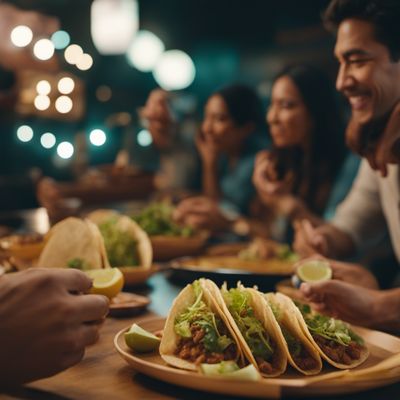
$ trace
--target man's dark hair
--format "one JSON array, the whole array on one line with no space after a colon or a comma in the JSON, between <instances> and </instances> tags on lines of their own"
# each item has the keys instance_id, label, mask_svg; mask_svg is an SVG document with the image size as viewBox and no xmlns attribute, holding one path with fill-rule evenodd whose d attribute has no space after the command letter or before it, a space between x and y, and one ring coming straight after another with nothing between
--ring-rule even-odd
<instances>
[{"instance_id":1,"label":"man's dark hair","mask_svg":"<svg viewBox=\"0 0 400 400\"><path fill-rule=\"evenodd\" d=\"M392 61L399 61L400 57L400 0L332 0L323 15L323 20L326 27L330 30L336 30L341 23L346 19L353 18L363 20L372 23L375 28L376 39L388 48Z\"/></svg>"}]
</instances>

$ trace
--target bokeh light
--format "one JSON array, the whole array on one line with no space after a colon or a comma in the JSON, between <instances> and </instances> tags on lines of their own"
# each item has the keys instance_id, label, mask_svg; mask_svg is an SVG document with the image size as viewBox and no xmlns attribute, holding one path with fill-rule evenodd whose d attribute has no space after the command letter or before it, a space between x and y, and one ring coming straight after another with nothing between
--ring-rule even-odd
<instances>
[{"instance_id":1,"label":"bokeh light","mask_svg":"<svg viewBox=\"0 0 400 400\"><path fill-rule=\"evenodd\" d=\"M55 103L55 107L58 112L64 114L68 113L72 110L73 104L72 99L67 96L61 96L59 97L58 97Z\"/></svg>"},{"instance_id":2,"label":"bokeh light","mask_svg":"<svg viewBox=\"0 0 400 400\"><path fill-rule=\"evenodd\" d=\"M153 141L150 132L147 130L144 129L140 131L137 136L137 141L140 146L145 147L146 147L152 144Z\"/></svg>"},{"instance_id":3,"label":"bokeh light","mask_svg":"<svg viewBox=\"0 0 400 400\"><path fill-rule=\"evenodd\" d=\"M64 141L65 142L61 142L57 147L57 153L59 156L60 157L64 159L68 159L72 157L74 153L74 148L72 144L70 142Z\"/></svg>"},{"instance_id":4,"label":"bokeh light","mask_svg":"<svg viewBox=\"0 0 400 400\"><path fill-rule=\"evenodd\" d=\"M19 25L14 28L11 33L10 37L13 44L18 47L25 47L30 44L33 38L33 35L32 30L28 27L24 25Z\"/></svg>"},{"instance_id":5,"label":"bokeh light","mask_svg":"<svg viewBox=\"0 0 400 400\"><path fill-rule=\"evenodd\" d=\"M50 99L47 95L43 95L39 94L41 95L36 96L34 100L34 104L35 108L41 111L43 111L49 108L50 104Z\"/></svg>"},{"instance_id":6,"label":"bokeh light","mask_svg":"<svg viewBox=\"0 0 400 400\"><path fill-rule=\"evenodd\" d=\"M165 47L163 43L156 35L151 32L144 30L137 32L137 34L127 53L127 56L129 63L139 70L143 72L147 72L152 70L156 66L157 62L164 51Z\"/></svg>"},{"instance_id":7,"label":"bokeh light","mask_svg":"<svg viewBox=\"0 0 400 400\"><path fill-rule=\"evenodd\" d=\"M64 77L60 79L58 83L58 89L60 93L65 94L69 94L73 91L75 87L75 83L73 79L69 77Z\"/></svg>"},{"instance_id":8,"label":"bokeh light","mask_svg":"<svg viewBox=\"0 0 400 400\"><path fill-rule=\"evenodd\" d=\"M73 44L67 47L64 53L64 56L67 62L72 65L75 65L83 55L83 50L79 45Z\"/></svg>"},{"instance_id":9,"label":"bokeh light","mask_svg":"<svg viewBox=\"0 0 400 400\"><path fill-rule=\"evenodd\" d=\"M33 50L34 55L40 60L44 61L50 59L53 55L55 50L54 45L49 39L39 39L35 44Z\"/></svg>"},{"instance_id":10,"label":"bokeh light","mask_svg":"<svg viewBox=\"0 0 400 400\"><path fill-rule=\"evenodd\" d=\"M37 83L36 88L37 93L41 95L48 95L51 91L51 86L48 80L42 80Z\"/></svg>"},{"instance_id":11,"label":"bokeh light","mask_svg":"<svg viewBox=\"0 0 400 400\"><path fill-rule=\"evenodd\" d=\"M56 143L56 139L55 135L49 132L47 132L41 135L40 142L41 144L44 148L49 149L53 147Z\"/></svg>"},{"instance_id":12,"label":"bokeh light","mask_svg":"<svg viewBox=\"0 0 400 400\"><path fill-rule=\"evenodd\" d=\"M154 78L161 87L166 90L177 90L186 88L192 83L195 77L195 67L191 58L185 53L179 50L172 50L164 52L153 71Z\"/></svg>"},{"instance_id":13,"label":"bokeh light","mask_svg":"<svg viewBox=\"0 0 400 400\"><path fill-rule=\"evenodd\" d=\"M92 67L93 63L93 58L88 54L83 54L79 59L76 64L77 68L83 71L89 70Z\"/></svg>"},{"instance_id":14,"label":"bokeh light","mask_svg":"<svg viewBox=\"0 0 400 400\"><path fill-rule=\"evenodd\" d=\"M54 32L52 36L51 37L51 41L53 42L55 49L60 50L64 49L68 46L70 42L70 38L69 34L65 31L61 30Z\"/></svg>"},{"instance_id":15,"label":"bokeh light","mask_svg":"<svg viewBox=\"0 0 400 400\"><path fill-rule=\"evenodd\" d=\"M96 146L102 146L106 141L106 135L104 131L100 129L95 129L91 131L89 137L91 143Z\"/></svg>"},{"instance_id":16,"label":"bokeh light","mask_svg":"<svg viewBox=\"0 0 400 400\"><path fill-rule=\"evenodd\" d=\"M30 126L26 125L21 125L17 130L17 136L20 141L24 142L28 142L33 139L34 134L33 130Z\"/></svg>"}]
</instances>

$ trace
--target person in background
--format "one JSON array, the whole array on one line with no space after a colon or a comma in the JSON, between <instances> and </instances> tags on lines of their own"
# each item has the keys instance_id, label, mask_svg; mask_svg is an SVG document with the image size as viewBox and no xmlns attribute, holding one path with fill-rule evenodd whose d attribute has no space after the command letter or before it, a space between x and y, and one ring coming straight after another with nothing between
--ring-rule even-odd
<instances>
[{"instance_id":1,"label":"person in background","mask_svg":"<svg viewBox=\"0 0 400 400\"><path fill-rule=\"evenodd\" d=\"M362 165L351 191L339 208L332 222L315 226L307 220L298 225L295 241L295 249L303 254L319 253L334 258L349 256L370 246L388 229L397 260L400 261L400 226L399 209L400 187L399 174L400 152L400 39L400 2L393 0L332 0L325 13L325 23L336 31L335 55L339 62L339 68L336 85L350 103L352 112L346 133L347 142L353 150L363 157ZM358 268L359 278L344 282L337 279L311 284L302 284L301 291L316 309L357 324L381 329L400 330L400 289L379 290L362 287L359 283L368 272Z\"/></svg>"},{"instance_id":2,"label":"person in background","mask_svg":"<svg viewBox=\"0 0 400 400\"><path fill-rule=\"evenodd\" d=\"M202 195L188 198L178 204L175 214L177 220L199 228L203 228L213 231L229 231L243 215L249 215L250 205L255 195L255 191L251 181L255 155L259 150L265 148L268 142L264 132L265 128L262 103L253 89L241 84L234 84L222 88L213 93L208 99L204 111L204 115L201 127L195 139L196 145L201 161L201 181ZM155 102L149 102L143 110L149 121L149 129L155 142L161 137L165 142L171 135L171 130L175 126L168 107L166 95L159 92L153 92L149 99Z\"/></svg>"},{"instance_id":3,"label":"person in background","mask_svg":"<svg viewBox=\"0 0 400 400\"><path fill-rule=\"evenodd\" d=\"M10 274L0 275L0 389L51 376L79 362L83 358L85 347L97 341L100 325L108 311L108 301L105 297L97 295L83 295L91 288L92 282L84 273L74 270L37 269ZM0 65L7 69L17 68L23 63L34 68L39 63L32 58L31 49L15 49L9 40L11 31L15 26L22 24L30 26L36 37L53 32L58 26L58 20L32 11L23 11L9 4L3 3L0 6L0 31L2 39L0 43Z\"/></svg>"},{"instance_id":4,"label":"person in background","mask_svg":"<svg viewBox=\"0 0 400 400\"><path fill-rule=\"evenodd\" d=\"M350 187L358 167L358 158L348 156L342 135L343 127L333 85L327 76L320 70L308 65L295 65L286 68L275 78L272 88L271 103L267 113L267 119L273 143L271 150L261 152L257 155L253 177L253 182L270 218L272 236L279 240L290 241L291 224L298 219L306 218L312 221L321 221L323 217L331 215L336 206L345 196Z\"/></svg>"}]
</instances>

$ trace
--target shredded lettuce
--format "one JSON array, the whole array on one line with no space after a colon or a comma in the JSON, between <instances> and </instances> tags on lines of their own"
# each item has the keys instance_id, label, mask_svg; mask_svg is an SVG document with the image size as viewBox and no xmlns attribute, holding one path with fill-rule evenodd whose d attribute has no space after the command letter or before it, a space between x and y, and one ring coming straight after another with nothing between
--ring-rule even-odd
<instances>
[{"instance_id":1,"label":"shredded lettuce","mask_svg":"<svg viewBox=\"0 0 400 400\"><path fill-rule=\"evenodd\" d=\"M193 304L186 308L184 312L177 316L174 327L176 334L184 338L189 338L192 336L190 328L195 325L200 326L205 332L205 334L201 341L208 352L215 352L222 353L229 345L233 343L232 339L220 333L221 329L220 328L223 323L221 319L213 313L208 305L202 300L203 292L199 281L196 281L192 284L196 298Z\"/></svg>"},{"instance_id":2,"label":"shredded lettuce","mask_svg":"<svg viewBox=\"0 0 400 400\"><path fill-rule=\"evenodd\" d=\"M158 235L169 236L174 236L189 237L193 235L194 231L192 227L188 226L180 226L174 222L172 216L174 208L170 204L161 202L159 203L153 203L144 209L143 209L141 213L132 217L150 236Z\"/></svg>"},{"instance_id":3,"label":"shredded lettuce","mask_svg":"<svg viewBox=\"0 0 400 400\"><path fill-rule=\"evenodd\" d=\"M302 349L302 345L300 341L295 338L287 328L281 325L281 329L288 346L290 354L294 357L299 357L301 353Z\"/></svg>"},{"instance_id":4,"label":"shredded lettuce","mask_svg":"<svg viewBox=\"0 0 400 400\"><path fill-rule=\"evenodd\" d=\"M137 266L140 262L137 251L137 241L129 234L117 228L117 218L112 217L98 226L103 237L107 254L110 263L112 267L131 266Z\"/></svg>"},{"instance_id":5,"label":"shredded lettuce","mask_svg":"<svg viewBox=\"0 0 400 400\"><path fill-rule=\"evenodd\" d=\"M348 324L340 320L311 311L311 308L307 305L296 302L296 305L301 312L310 331L325 338L336 342L342 345L347 346L353 341L361 345L364 343L363 339L353 332Z\"/></svg>"},{"instance_id":6,"label":"shredded lettuce","mask_svg":"<svg viewBox=\"0 0 400 400\"><path fill-rule=\"evenodd\" d=\"M274 351L271 345L269 336L262 324L255 316L253 308L250 305L250 294L244 290L237 288L233 288L228 291L223 291L223 295L230 312L234 319L251 350L254 356L259 357L267 361L271 359Z\"/></svg>"},{"instance_id":7,"label":"shredded lettuce","mask_svg":"<svg viewBox=\"0 0 400 400\"><path fill-rule=\"evenodd\" d=\"M67 267L70 268L82 270L86 270L91 269L91 264L85 260L81 258L74 258L67 261Z\"/></svg>"}]
</instances>

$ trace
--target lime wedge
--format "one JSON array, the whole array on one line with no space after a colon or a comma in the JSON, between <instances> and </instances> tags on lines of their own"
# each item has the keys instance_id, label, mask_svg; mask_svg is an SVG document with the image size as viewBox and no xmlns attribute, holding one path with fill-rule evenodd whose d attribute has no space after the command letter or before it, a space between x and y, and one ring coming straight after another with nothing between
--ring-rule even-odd
<instances>
[{"instance_id":1,"label":"lime wedge","mask_svg":"<svg viewBox=\"0 0 400 400\"><path fill-rule=\"evenodd\" d=\"M91 289L90 288L90 293L97 294L101 294L108 297L110 299L114 297L121 291L124 284L124 278L122 272L117 268L105 268L103 269L99 269L87 270L83 271L93 280L93 285Z\"/></svg>"},{"instance_id":2,"label":"lime wedge","mask_svg":"<svg viewBox=\"0 0 400 400\"><path fill-rule=\"evenodd\" d=\"M153 351L157 349L160 343L160 338L149 332L145 330L135 323L132 326L129 331L125 333L124 338L125 336L125 341L128 347L133 350L140 353L149 352Z\"/></svg>"},{"instance_id":3,"label":"lime wedge","mask_svg":"<svg viewBox=\"0 0 400 400\"><path fill-rule=\"evenodd\" d=\"M332 271L328 262L323 260L310 260L305 262L298 267L296 271L297 276L301 282L314 282L319 281L328 280L332 278Z\"/></svg>"},{"instance_id":4,"label":"lime wedge","mask_svg":"<svg viewBox=\"0 0 400 400\"><path fill-rule=\"evenodd\" d=\"M217 376L230 379L241 380L245 380L254 381L260 379L259 373L252 363L242 369L238 369L237 363L229 361L226 362L222 362L218 364L201 364L201 370L204 375L211 376Z\"/></svg>"}]
</instances>

